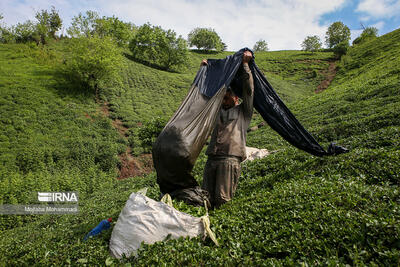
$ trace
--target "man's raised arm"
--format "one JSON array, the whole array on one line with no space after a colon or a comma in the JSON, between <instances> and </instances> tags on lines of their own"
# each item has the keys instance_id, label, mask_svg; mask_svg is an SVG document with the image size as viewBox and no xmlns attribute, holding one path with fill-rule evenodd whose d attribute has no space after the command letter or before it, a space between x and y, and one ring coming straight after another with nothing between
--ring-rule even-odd
<instances>
[{"instance_id":1,"label":"man's raised arm","mask_svg":"<svg viewBox=\"0 0 400 267\"><path fill-rule=\"evenodd\" d=\"M244 114L246 118L251 119L253 112L253 104L254 88L254 84L253 77L251 71L249 67L249 63L252 58L252 53L249 51L245 51L243 55L243 66L245 73L243 76L243 86L242 90L243 98L243 104L242 102Z\"/></svg>"}]
</instances>

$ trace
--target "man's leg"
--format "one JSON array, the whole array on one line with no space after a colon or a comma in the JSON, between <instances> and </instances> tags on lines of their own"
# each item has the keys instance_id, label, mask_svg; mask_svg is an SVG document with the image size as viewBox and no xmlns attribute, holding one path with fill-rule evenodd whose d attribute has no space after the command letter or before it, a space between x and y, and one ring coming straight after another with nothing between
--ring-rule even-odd
<instances>
[{"instance_id":1,"label":"man's leg","mask_svg":"<svg viewBox=\"0 0 400 267\"><path fill-rule=\"evenodd\" d=\"M237 187L238 181L240 174L240 160L235 157L227 157L224 159L219 161L216 172L215 197L215 206L218 207L223 204L231 200L233 197Z\"/></svg>"},{"instance_id":2,"label":"man's leg","mask_svg":"<svg viewBox=\"0 0 400 267\"><path fill-rule=\"evenodd\" d=\"M203 189L209 192L210 197L209 200L212 207L215 205L215 188L216 182L215 178L216 172L216 165L214 161L209 158L208 157L204 170L202 188Z\"/></svg>"}]
</instances>

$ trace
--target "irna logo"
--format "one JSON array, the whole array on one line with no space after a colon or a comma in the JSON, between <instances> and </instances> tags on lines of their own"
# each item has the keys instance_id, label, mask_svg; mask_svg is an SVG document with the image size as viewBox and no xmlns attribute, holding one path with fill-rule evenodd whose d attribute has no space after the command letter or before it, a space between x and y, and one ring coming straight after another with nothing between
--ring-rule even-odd
<instances>
[{"instance_id":1,"label":"irna logo","mask_svg":"<svg viewBox=\"0 0 400 267\"><path fill-rule=\"evenodd\" d=\"M77 202L78 200L78 196L77 192L38 192L38 200L41 202Z\"/></svg>"}]
</instances>

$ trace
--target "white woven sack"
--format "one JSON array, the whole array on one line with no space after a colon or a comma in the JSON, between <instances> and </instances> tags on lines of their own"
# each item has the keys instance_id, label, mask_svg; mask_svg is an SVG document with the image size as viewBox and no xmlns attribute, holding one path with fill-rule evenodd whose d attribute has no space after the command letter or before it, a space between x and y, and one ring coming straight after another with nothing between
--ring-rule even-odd
<instances>
[{"instance_id":1,"label":"white woven sack","mask_svg":"<svg viewBox=\"0 0 400 267\"><path fill-rule=\"evenodd\" d=\"M198 218L179 211L164 203L155 201L141 194L133 193L130 196L118 218L116 225L114 226L109 247L112 257L121 258L124 253L126 257L135 256L142 242L149 244L164 240L167 238L176 239L180 237L195 237L200 235L205 236L205 229L203 225L202 218Z\"/></svg>"},{"instance_id":2,"label":"white woven sack","mask_svg":"<svg viewBox=\"0 0 400 267\"><path fill-rule=\"evenodd\" d=\"M252 147L247 147L246 145L246 160L244 161L252 161L256 159L260 159L265 157L269 155L272 152L270 152L266 149L260 149Z\"/></svg>"}]
</instances>

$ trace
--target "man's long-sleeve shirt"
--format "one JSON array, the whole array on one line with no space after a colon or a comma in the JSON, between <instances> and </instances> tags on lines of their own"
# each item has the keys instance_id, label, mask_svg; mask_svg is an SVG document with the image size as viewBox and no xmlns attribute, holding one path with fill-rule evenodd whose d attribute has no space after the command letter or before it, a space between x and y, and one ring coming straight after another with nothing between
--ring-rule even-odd
<instances>
[{"instance_id":1,"label":"man's long-sleeve shirt","mask_svg":"<svg viewBox=\"0 0 400 267\"><path fill-rule=\"evenodd\" d=\"M254 86L252 73L247 63L243 63L243 70L242 77L243 83L242 87L243 93L243 102L229 109L225 110L221 108L215 124L215 126L211 136L211 140L206 152L207 155L212 156L234 156L238 157L243 161L246 157L246 141L247 129L250 123L253 112L253 106Z\"/></svg>"}]
</instances>

